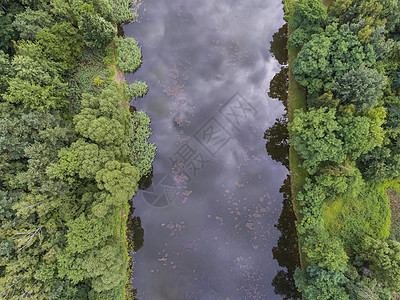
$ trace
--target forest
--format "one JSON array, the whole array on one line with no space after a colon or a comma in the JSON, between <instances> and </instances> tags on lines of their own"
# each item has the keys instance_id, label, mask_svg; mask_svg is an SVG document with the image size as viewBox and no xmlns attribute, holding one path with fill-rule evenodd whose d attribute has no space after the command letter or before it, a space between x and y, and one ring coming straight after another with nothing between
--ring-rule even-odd
<instances>
[{"instance_id":1,"label":"forest","mask_svg":"<svg viewBox=\"0 0 400 300\"><path fill-rule=\"evenodd\" d=\"M0 299L135 299L131 283L132 263L128 253L137 247L127 237L134 234L131 229L133 220L127 220L131 209L129 202L137 191L139 179L150 172L156 149L154 145L148 143L150 120L146 114L129 108L129 100L142 97L148 90L146 83L137 80L132 86L125 83L123 75L140 67L143 58L138 41L118 35L117 25L134 21L137 15L138 0L2 0L0 9L0 168Z\"/></svg>"},{"instance_id":2,"label":"forest","mask_svg":"<svg viewBox=\"0 0 400 300\"><path fill-rule=\"evenodd\" d=\"M302 267L294 273L296 285L305 299L396 299L400 293L400 229L398 221L398 199L400 168L400 150L398 142L400 131L400 4L398 0L300 0L296 1L284 1L285 17L289 22L289 103L290 165L292 172L295 211L298 218L296 226L298 232Z\"/></svg>"}]
</instances>

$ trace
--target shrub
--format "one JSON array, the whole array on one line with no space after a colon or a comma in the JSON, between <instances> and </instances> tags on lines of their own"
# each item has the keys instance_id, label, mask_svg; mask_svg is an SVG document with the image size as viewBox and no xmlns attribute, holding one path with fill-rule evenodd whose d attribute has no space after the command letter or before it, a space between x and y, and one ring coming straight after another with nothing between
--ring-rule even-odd
<instances>
[{"instance_id":1,"label":"shrub","mask_svg":"<svg viewBox=\"0 0 400 300\"><path fill-rule=\"evenodd\" d=\"M118 51L117 66L123 73L130 72L132 73L138 69L142 62L142 58L141 49L138 44L136 40L132 38L119 38L116 40L116 44Z\"/></svg>"},{"instance_id":2,"label":"shrub","mask_svg":"<svg viewBox=\"0 0 400 300\"><path fill-rule=\"evenodd\" d=\"M145 82L137 81L136 81L132 84L127 86L126 91L127 96L131 99L136 99L142 97L147 94L148 90L148 87L146 83Z\"/></svg>"}]
</instances>

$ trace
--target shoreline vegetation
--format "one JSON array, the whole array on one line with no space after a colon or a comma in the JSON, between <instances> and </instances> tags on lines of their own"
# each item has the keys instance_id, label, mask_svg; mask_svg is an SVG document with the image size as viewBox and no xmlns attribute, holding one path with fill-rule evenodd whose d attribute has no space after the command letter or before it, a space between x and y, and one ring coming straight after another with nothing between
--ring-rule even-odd
<instances>
[{"instance_id":1,"label":"shoreline vegetation","mask_svg":"<svg viewBox=\"0 0 400 300\"><path fill-rule=\"evenodd\" d=\"M296 225L298 233L302 268L295 271L295 282L304 299L397 299L400 292L400 256L399 197L400 153L397 141L400 131L399 117L400 109L400 67L398 63L400 56L400 1L352 0L334 0L330 1L312 0L283 0L285 17L288 22L289 82L288 101L290 152L289 157L291 173L294 209L298 220Z\"/></svg>"},{"instance_id":2,"label":"shoreline vegetation","mask_svg":"<svg viewBox=\"0 0 400 300\"><path fill-rule=\"evenodd\" d=\"M133 210L129 202L136 193L139 180L151 171L156 147L148 142L151 121L146 114L129 107L129 100L143 97L148 91L147 85L139 80L127 86L124 73L137 71L142 62L141 50L135 39L117 36L117 25L129 23L135 20L140 2L133 0L20 0L4 0L0 9L2 40L0 44L0 158L0 287L0 299L136 299L131 280L133 266L129 253L140 248L131 239L138 234L139 219L129 218Z\"/></svg>"}]
</instances>

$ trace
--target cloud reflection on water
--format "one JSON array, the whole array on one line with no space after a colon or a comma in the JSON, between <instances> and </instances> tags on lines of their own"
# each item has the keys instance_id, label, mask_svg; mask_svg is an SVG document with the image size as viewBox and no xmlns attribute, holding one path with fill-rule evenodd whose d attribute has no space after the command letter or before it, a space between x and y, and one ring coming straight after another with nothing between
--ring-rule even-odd
<instances>
[{"instance_id":1,"label":"cloud reflection on water","mask_svg":"<svg viewBox=\"0 0 400 300\"><path fill-rule=\"evenodd\" d=\"M138 109L147 111L154 122L152 140L159 148L154 165L154 173L172 174L169 158L184 142L190 142L197 151L205 154L211 163L189 183L181 182L177 199L165 208L154 208L147 204L140 194L134 198L135 214L141 217L145 233L144 247L134 257L134 284L138 289L139 299L256 299L282 299L274 294L271 282L280 266L272 258L272 248L276 245L279 233L274 226L278 219L282 206L282 196L278 191L288 171L280 164L271 160L265 152L263 136L265 129L284 113L283 104L266 96L269 82L281 67L268 52L271 36L282 24L282 6L279 0L270 1L260 0L246 1L144 0L145 13L141 15L139 22L124 26L125 34L136 38L143 47L144 62L140 70L127 76L128 81L143 80L149 84L150 90L147 96L135 103ZM213 157L192 136L213 115L227 128L233 138ZM218 111L237 91L256 108L257 114L251 116L237 129L222 116Z\"/></svg>"}]
</instances>

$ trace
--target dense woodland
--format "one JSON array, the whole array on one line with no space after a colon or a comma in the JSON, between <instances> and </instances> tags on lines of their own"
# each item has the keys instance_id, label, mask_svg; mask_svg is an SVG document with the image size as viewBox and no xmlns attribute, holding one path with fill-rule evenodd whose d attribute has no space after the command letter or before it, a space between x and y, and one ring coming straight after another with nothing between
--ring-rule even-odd
<instances>
[{"instance_id":1,"label":"dense woodland","mask_svg":"<svg viewBox=\"0 0 400 300\"><path fill-rule=\"evenodd\" d=\"M304 183L296 195L295 204L299 218L297 226L300 242L303 270L298 269L295 274L296 285L306 299L390 299L400 292L400 233L398 225L391 223L391 211L388 193L399 190L400 162L400 101L400 0L336 0L330 1L312 0L298 0L297 2L285 1L286 16L289 20L289 47L297 56L291 58L290 68L291 74L302 89L289 95L289 106L298 104L302 97L306 107L295 112L289 125L290 145L297 151L303 173L293 174L297 181L301 176ZM298 162L292 156L291 164Z\"/></svg>"},{"instance_id":2,"label":"dense woodland","mask_svg":"<svg viewBox=\"0 0 400 300\"><path fill-rule=\"evenodd\" d=\"M134 72L141 64L141 49L133 38L117 37L116 25L134 21L136 12L130 8L139 4L130 0L2 0L0 6L0 239L0 299L133 299L133 292L129 283L132 265L128 253L136 247L125 238L130 233L126 226L130 208L129 201L137 191L139 178L150 172L156 146L147 143L150 121L145 114L128 108L129 99L143 96L147 91L146 84L139 81L130 86L116 82L117 68L123 72Z\"/></svg>"}]
</instances>

